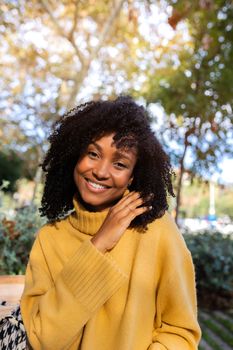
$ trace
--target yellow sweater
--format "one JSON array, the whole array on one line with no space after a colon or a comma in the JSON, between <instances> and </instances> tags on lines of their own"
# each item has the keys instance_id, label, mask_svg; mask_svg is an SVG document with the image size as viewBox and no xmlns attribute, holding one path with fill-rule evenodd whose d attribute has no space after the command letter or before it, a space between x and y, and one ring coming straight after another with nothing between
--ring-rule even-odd
<instances>
[{"instance_id":1,"label":"yellow sweater","mask_svg":"<svg viewBox=\"0 0 233 350\"><path fill-rule=\"evenodd\" d=\"M46 225L40 230L31 252L26 274L26 283L21 302L21 308L23 319L29 340L34 350L74 350L196 350L200 335L200 329L197 322L197 313L195 289L194 272L191 256L175 224L168 214L150 224L146 233L141 233L134 229L128 229L112 251L102 255L89 240L97 232L108 212L91 213L85 210L75 201L76 212L54 225Z\"/></svg>"}]
</instances>

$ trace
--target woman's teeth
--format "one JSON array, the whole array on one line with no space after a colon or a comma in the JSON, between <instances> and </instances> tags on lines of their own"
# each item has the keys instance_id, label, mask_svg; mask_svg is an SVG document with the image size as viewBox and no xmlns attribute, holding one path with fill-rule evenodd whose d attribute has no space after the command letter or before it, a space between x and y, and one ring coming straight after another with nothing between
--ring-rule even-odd
<instances>
[{"instance_id":1,"label":"woman's teeth","mask_svg":"<svg viewBox=\"0 0 233 350\"><path fill-rule=\"evenodd\" d=\"M93 187L97 189L105 189L109 187L105 186L104 186L93 182L89 180L88 179L88 183Z\"/></svg>"}]
</instances>

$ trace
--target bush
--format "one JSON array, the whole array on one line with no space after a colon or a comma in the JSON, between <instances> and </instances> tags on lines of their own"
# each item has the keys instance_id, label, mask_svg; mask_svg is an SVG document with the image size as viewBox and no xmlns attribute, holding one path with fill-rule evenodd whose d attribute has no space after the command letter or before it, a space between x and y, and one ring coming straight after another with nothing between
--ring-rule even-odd
<instances>
[{"instance_id":1,"label":"bush","mask_svg":"<svg viewBox=\"0 0 233 350\"><path fill-rule=\"evenodd\" d=\"M29 253L35 238L36 231L44 224L44 220L39 217L37 209L35 206L31 206L18 209L15 214L14 218L10 220L2 215L0 217L0 274L24 274L28 259Z\"/></svg>"},{"instance_id":2,"label":"bush","mask_svg":"<svg viewBox=\"0 0 233 350\"><path fill-rule=\"evenodd\" d=\"M192 255L196 272L197 289L199 305L203 307L222 309L233 307L233 235L226 235L216 232L205 232L198 234L193 234L187 233L183 235Z\"/></svg>"},{"instance_id":3,"label":"bush","mask_svg":"<svg viewBox=\"0 0 233 350\"><path fill-rule=\"evenodd\" d=\"M0 151L0 187L5 179L6 180L9 181L9 186L3 188L4 191L14 192L15 190L15 184L17 179L19 179L22 173L23 163L22 159L20 158L16 152L12 151L4 152Z\"/></svg>"}]
</instances>

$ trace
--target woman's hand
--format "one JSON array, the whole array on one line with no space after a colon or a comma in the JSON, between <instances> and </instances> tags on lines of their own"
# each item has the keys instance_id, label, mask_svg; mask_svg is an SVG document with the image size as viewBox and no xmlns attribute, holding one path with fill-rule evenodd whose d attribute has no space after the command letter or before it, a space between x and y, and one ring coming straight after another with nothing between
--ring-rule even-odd
<instances>
[{"instance_id":1,"label":"woman's hand","mask_svg":"<svg viewBox=\"0 0 233 350\"><path fill-rule=\"evenodd\" d=\"M95 246L99 250L103 253L107 251L112 249L118 242L126 230L129 226L132 220L137 216L142 214L152 208L147 206L142 206L143 200L138 192L131 192L120 200L117 204L110 209L102 225L98 231L93 237L91 241Z\"/></svg>"}]
</instances>

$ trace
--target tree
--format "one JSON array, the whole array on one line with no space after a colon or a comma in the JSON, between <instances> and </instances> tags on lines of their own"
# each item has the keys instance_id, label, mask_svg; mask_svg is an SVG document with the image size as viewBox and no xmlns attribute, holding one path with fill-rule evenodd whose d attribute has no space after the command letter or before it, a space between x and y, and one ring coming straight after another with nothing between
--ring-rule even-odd
<instances>
[{"instance_id":1,"label":"tree","mask_svg":"<svg viewBox=\"0 0 233 350\"><path fill-rule=\"evenodd\" d=\"M140 38L137 22L137 11L130 2L121 0L96 2L92 1L63 1L58 3L54 1L21 0L16 2L3 1L0 6L1 24L0 36L2 44L0 49L1 67L0 65L1 75L0 81L2 90L0 101L1 125L1 150L5 147L16 150L27 156L28 167L36 167L40 163L47 148L46 140L53 124L60 115L77 103L77 97L81 102L84 97L78 95L81 87L86 91L90 83L87 79L89 75L97 74L98 83L96 87L92 86L91 90L85 95L96 94L100 86L106 84L109 88L113 83L113 77L117 69L125 69L128 65L133 71L136 67L132 61L122 59L122 55L124 55L137 45L131 39L134 35ZM115 69L112 64L113 56L111 49L117 57L115 61ZM125 41L125 25L128 25L128 37ZM101 74L101 66L103 66L107 74ZM38 171L34 178L39 180ZM29 171L35 174L34 168ZM95 67L99 67L97 73ZM109 73L108 82L106 77Z\"/></svg>"},{"instance_id":2,"label":"tree","mask_svg":"<svg viewBox=\"0 0 233 350\"><path fill-rule=\"evenodd\" d=\"M149 44L140 32L139 13L139 6L145 9L146 5L141 1L105 0L97 2L92 0L88 1L49 1L21 0L16 2L2 1L0 7L1 24L0 35L1 42L0 55L1 63L0 70L1 74L0 81L2 89L0 100L1 126L3 141L8 147L29 155L28 164L33 164L35 158L40 162L47 147L46 140L53 123L69 108L89 97L97 97L101 94L107 96L124 91L131 82L135 83L135 77L140 70L139 62L147 49Z\"/></svg>"},{"instance_id":3,"label":"tree","mask_svg":"<svg viewBox=\"0 0 233 350\"><path fill-rule=\"evenodd\" d=\"M144 94L147 102L159 102L165 111L166 118L160 131L165 143L167 143L172 160L179 167L177 193L176 219L178 219L181 196L182 181L185 170L194 175L198 173L205 176L215 171L224 154L232 155L233 114L232 110L233 100L233 72L232 68L233 56L233 32L232 28L233 14L233 5L231 1L223 0L216 2L209 0L194 2L179 1L175 3L167 1L173 8L173 12L169 20L170 25L175 29L182 24L188 38L184 47L177 47L164 58L164 67L153 72L148 79Z\"/></svg>"}]
</instances>

